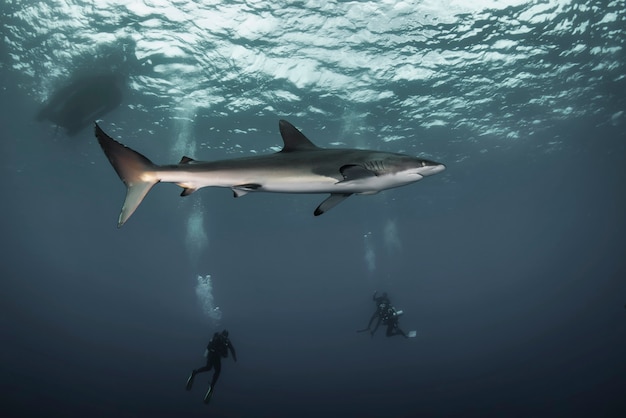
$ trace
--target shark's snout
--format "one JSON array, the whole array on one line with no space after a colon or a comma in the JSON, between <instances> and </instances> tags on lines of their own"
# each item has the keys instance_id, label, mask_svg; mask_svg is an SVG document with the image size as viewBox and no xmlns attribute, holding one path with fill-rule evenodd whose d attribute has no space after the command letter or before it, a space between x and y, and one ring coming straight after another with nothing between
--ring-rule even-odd
<instances>
[{"instance_id":1,"label":"shark's snout","mask_svg":"<svg viewBox=\"0 0 626 418\"><path fill-rule=\"evenodd\" d=\"M419 164L414 170L413 174L421 175L422 177L434 175L443 171L447 168L441 163L425 160L420 160Z\"/></svg>"},{"instance_id":2,"label":"shark's snout","mask_svg":"<svg viewBox=\"0 0 626 418\"><path fill-rule=\"evenodd\" d=\"M437 174L445 170L446 168L445 164L435 163L435 165L433 165L429 166L427 170L424 174L425 175L432 175Z\"/></svg>"}]
</instances>

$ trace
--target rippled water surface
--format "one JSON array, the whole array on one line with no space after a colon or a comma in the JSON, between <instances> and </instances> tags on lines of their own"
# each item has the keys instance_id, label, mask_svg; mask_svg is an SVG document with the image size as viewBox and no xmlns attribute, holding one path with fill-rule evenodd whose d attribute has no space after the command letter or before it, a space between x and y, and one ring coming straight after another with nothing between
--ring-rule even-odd
<instances>
[{"instance_id":1,"label":"rippled water surface","mask_svg":"<svg viewBox=\"0 0 626 418\"><path fill-rule=\"evenodd\" d=\"M134 111L150 112L155 124L192 108L218 127L225 119L239 117L243 132L254 131L254 119L289 115L303 121L316 121L316 128L338 122L348 134L362 135L365 141L420 141L431 127L458 129L474 138L493 134L500 143L525 139L561 120L594 115L602 123L624 123L625 2L621 1L509 1L341 2L247 2L83 1L9 2L4 33L9 59L5 67L23 73L22 86L41 101L77 67L94 65L92 58L100 58L99 65L119 68L130 75L130 88L137 93L127 105Z\"/></svg>"}]
</instances>

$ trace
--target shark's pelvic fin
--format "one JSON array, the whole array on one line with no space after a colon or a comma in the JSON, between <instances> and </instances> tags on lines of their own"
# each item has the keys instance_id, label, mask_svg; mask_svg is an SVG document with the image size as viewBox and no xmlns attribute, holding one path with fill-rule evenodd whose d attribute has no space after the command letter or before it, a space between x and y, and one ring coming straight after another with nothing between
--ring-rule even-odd
<instances>
[{"instance_id":1,"label":"shark's pelvic fin","mask_svg":"<svg viewBox=\"0 0 626 418\"><path fill-rule=\"evenodd\" d=\"M161 180L157 177L155 173L157 166L144 156L109 137L96 123L95 126L95 134L97 139L105 154L120 178L127 187L126 197L118 220L118 228L122 226L134 212L146 195L154 185Z\"/></svg>"},{"instance_id":2,"label":"shark's pelvic fin","mask_svg":"<svg viewBox=\"0 0 626 418\"><path fill-rule=\"evenodd\" d=\"M247 183L249 184L244 184L235 186L231 188L233 190L234 196L235 197L239 197L243 196L249 192L254 191L256 191L262 187L260 184L252 183Z\"/></svg>"},{"instance_id":3,"label":"shark's pelvic fin","mask_svg":"<svg viewBox=\"0 0 626 418\"><path fill-rule=\"evenodd\" d=\"M198 188L185 187L183 191L181 192L180 196L183 197L188 196L195 192L197 189Z\"/></svg>"},{"instance_id":4,"label":"shark's pelvic fin","mask_svg":"<svg viewBox=\"0 0 626 418\"><path fill-rule=\"evenodd\" d=\"M333 193L326 199L315 209L314 214L316 217L326 212L353 194L351 193Z\"/></svg>"},{"instance_id":5,"label":"shark's pelvic fin","mask_svg":"<svg viewBox=\"0 0 626 418\"><path fill-rule=\"evenodd\" d=\"M290 123L285 120L279 120L279 129L284 142L284 146L281 152L308 151L319 149L316 145L312 143L309 139Z\"/></svg>"}]
</instances>

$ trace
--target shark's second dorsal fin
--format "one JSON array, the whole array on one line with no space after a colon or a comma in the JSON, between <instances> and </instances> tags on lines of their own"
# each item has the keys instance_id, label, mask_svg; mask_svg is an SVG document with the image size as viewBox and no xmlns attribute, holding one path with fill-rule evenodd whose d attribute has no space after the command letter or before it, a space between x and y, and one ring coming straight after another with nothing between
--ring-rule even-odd
<instances>
[{"instance_id":1,"label":"shark's second dorsal fin","mask_svg":"<svg viewBox=\"0 0 626 418\"><path fill-rule=\"evenodd\" d=\"M281 152L290 152L306 150L312 150L320 148L314 144L303 134L291 124L285 120L279 120L279 126L280 132L284 142L284 146Z\"/></svg>"}]
</instances>

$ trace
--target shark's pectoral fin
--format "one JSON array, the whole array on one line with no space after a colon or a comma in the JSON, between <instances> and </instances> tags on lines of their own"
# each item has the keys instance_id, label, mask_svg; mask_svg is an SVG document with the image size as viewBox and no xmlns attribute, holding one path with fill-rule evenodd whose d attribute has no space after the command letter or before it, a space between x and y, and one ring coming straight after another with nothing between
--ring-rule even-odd
<instances>
[{"instance_id":1,"label":"shark's pectoral fin","mask_svg":"<svg viewBox=\"0 0 626 418\"><path fill-rule=\"evenodd\" d=\"M252 183L247 183L249 184L245 184L234 186L231 188L234 194L234 197L239 197L243 196L249 192L258 190L262 187L260 184Z\"/></svg>"},{"instance_id":2,"label":"shark's pectoral fin","mask_svg":"<svg viewBox=\"0 0 626 418\"><path fill-rule=\"evenodd\" d=\"M344 179L338 183L360 180L369 178L376 177L375 173L359 165L349 164L351 165L345 165L340 168L340 171Z\"/></svg>"},{"instance_id":3,"label":"shark's pectoral fin","mask_svg":"<svg viewBox=\"0 0 626 418\"><path fill-rule=\"evenodd\" d=\"M315 209L314 214L316 217L326 212L353 194L351 193L333 193L326 199Z\"/></svg>"}]
</instances>

